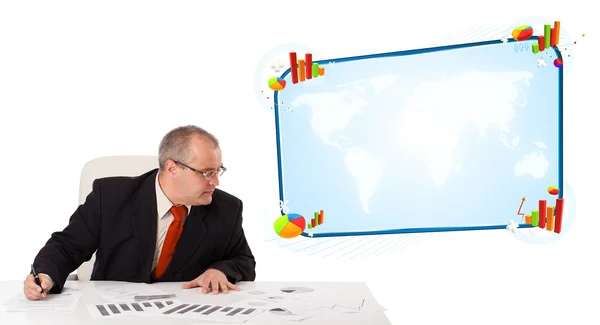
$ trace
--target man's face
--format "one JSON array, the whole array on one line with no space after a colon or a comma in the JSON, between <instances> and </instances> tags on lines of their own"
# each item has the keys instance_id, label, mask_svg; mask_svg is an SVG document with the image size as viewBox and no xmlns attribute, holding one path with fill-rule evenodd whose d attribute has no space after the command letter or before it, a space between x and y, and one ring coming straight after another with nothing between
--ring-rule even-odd
<instances>
[{"instance_id":1,"label":"man's face","mask_svg":"<svg viewBox=\"0 0 600 325\"><path fill-rule=\"evenodd\" d=\"M178 173L176 187L179 196L185 205L206 205L212 203L212 195L215 189L219 184L219 179L216 172L222 164L221 150L210 142L197 138L193 138L190 142L191 153L194 158L186 165L200 172L215 172L209 180L199 173L181 165Z\"/></svg>"}]
</instances>

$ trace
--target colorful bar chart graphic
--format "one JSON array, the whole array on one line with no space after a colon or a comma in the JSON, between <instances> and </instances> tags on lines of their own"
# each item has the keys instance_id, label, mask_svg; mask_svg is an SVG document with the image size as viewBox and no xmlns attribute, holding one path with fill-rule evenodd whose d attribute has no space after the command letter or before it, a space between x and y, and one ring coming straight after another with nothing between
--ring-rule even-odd
<instances>
[{"instance_id":1,"label":"colorful bar chart graphic","mask_svg":"<svg viewBox=\"0 0 600 325\"><path fill-rule=\"evenodd\" d=\"M309 229L311 229L316 227L319 225L323 224L324 218L324 210L320 210L320 212L314 212L314 216L307 225Z\"/></svg>"},{"instance_id":2,"label":"colorful bar chart graphic","mask_svg":"<svg viewBox=\"0 0 600 325\"><path fill-rule=\"evenodd\" d=\"M554 27L552 28L551 24L544 24L544 35L538 36L538 42L532 44L532 53L536 54L552 47L558 46L560 38L560 21L554 21Z\"/></svg>"},{"instance_id":3,"label":"colorful bar chart graphic","mask_svg":"<svg viewBox=\"0 0 600 325\"><path fill-rule=\"evenodd\" d=\"M297 52L290 52L289 54L291 75L292 83L296 84L299 82L303 82L306 80L316 78L325 74L325 70L324 67L320 67L317 62L313 62L312 53L305 53L305 59L297 59Z\"/></svg>"},{"instance_id":4,"label":"colorful bar chart graphic","mask_svg":"<svg viewBox=\"0 0 600 325\"><path fill-rule=\"evenodd\" d=\"M529 224L535 227L544 228L549 231L553 231L558 234L561 232L562 228L563 210L564 202L564 198L557 198L555 206L547 206L547 200L539 200L539 209L533 210L530 215L526 215L525 220L526 224Z\"/></svg>"}]
</instances>

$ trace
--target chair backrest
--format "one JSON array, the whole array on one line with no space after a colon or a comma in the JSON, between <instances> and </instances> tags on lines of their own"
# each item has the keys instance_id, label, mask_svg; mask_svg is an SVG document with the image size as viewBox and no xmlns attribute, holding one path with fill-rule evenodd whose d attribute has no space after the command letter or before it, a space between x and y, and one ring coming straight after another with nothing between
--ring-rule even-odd
<instances>
[{"instance_id":1,"label":"chair backrest","mask_svg":"<svg viewBox=\"0 0 600 325\"><path fill-rule=\"evenodd\" d=\"M85 164L82 170L80 181L79 198L79 204L83 204L86 198L92 190L92 184L95 179L114 176L135 176L140 175L152 169L158 168L158 156L140 156L130 155L128 156L110 156L97 158L90 161ZM95 260L95 253L89 261L83 263L77 270L77 280L82 281L89 281Z\"/></svg>"}]
</instances>

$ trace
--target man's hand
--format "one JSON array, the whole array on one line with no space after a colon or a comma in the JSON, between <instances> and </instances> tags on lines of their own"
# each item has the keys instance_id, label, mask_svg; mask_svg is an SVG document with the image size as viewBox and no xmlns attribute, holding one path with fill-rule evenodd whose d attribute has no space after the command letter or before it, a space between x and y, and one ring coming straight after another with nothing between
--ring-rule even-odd
<instances>
[{"instance_id":1,"label":"man's hand","mask_svg":"<svg viewBox=\"0 0 600 325\"><path fill-rule=\"evenodd\" d=\"M220 288L226 295L228 293L229 289L239 291L240 289L236 286L228 281L225 274L219 270L213 269L208 269L201 275L197 278L193 280L182 285L183 288L186 289L197 287L202 287L202 293L205 294L209 292L209 288L213 288L212 289L213 294L218 294Z\"/></svg>"},{"instance_id":2,"label":"man's hand","mask_svg":"<svg viewBox=\"0 0 600 325\"><path fill-rule=\"evenodd\" d=\"M36 284L33 275L29 274L24 282L24 294L28 300L39 300L45 298L53 285L51 278L45 275L41 274L38 275L41 283L42 288Z\"/></svg>"}]
</instances>

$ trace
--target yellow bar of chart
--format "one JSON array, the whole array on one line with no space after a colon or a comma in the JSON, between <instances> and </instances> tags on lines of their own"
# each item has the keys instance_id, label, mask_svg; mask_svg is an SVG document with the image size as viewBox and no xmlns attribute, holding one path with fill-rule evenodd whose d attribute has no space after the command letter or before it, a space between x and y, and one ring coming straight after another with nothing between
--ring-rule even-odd
<instances>
[{"instance_id":1,"label":"yellow bar of chart","mask_svg":"<svg viewBox=\"0 0 600 325\"><path fill-rule=\"evenodd\" d=\"M299 78L300 82L302 82L306 80L305 75L305 62L303 59L299 59L298 62L298 66Z\"/></svg>"},{"instance_id":2,"label":"yellow bar of chart","mask_svg":"<svg viewBox=\"0 0 600 325\"><path fill-rule=\"evenodd\" d=\"M552 231L554 226L554 207L552 206L548 206L547 209L547 217L546 230Z\"/></svg>"}]
</instances>

